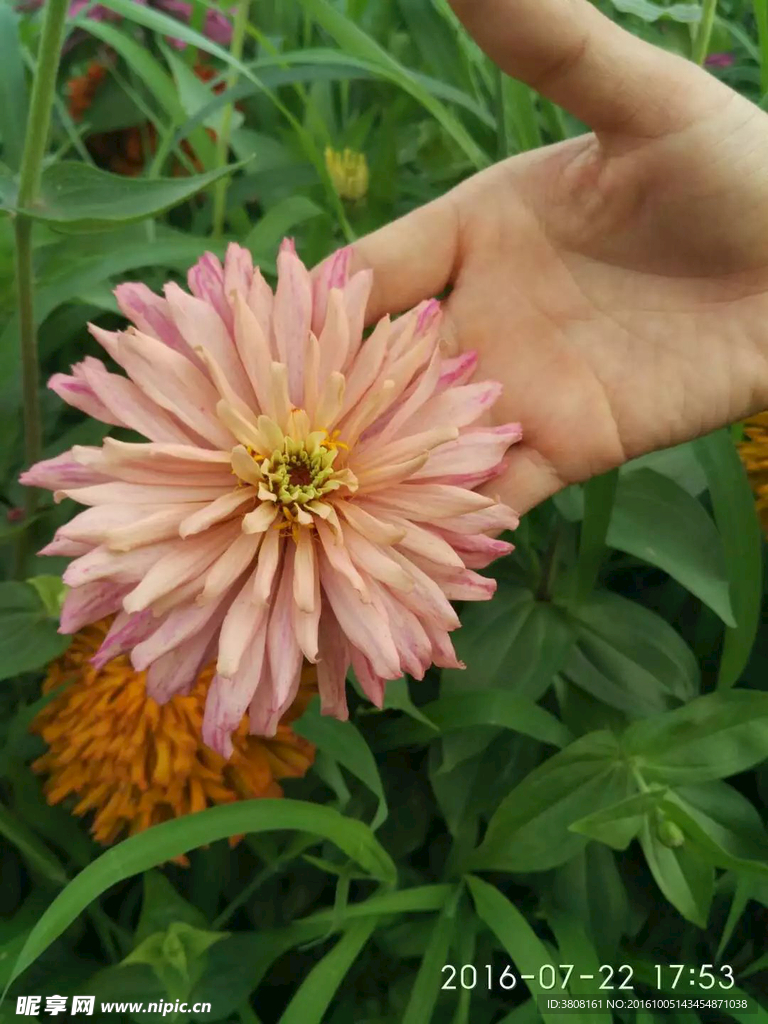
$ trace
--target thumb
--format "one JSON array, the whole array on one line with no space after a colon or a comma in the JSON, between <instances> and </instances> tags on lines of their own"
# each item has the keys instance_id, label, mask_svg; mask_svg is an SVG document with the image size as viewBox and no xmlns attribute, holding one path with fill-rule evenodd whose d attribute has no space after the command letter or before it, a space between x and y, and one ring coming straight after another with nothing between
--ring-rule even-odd
<instances>
[{"instance_id":1,"label":"thumb","mask_svg":"<svg viewBox=\"0 0 768 1024\"><path fill-rule=\"evenodd\" d=\"M354 242L351 246L350 271L369 269L374 271L372 292L366 308L366 323L373 323L387 313L399 313L416 305L421 301L438 295L452 282L458 262L459 240L459 222L458 205L454 193L448 193ZM313 270L313 276L321 274L328 259Z\"/></svg>"},{"instance_id":2,"label":"thumb","mask_svg":"<svg viewBox=\"0 0 768 1024\"><path fill-rule=\"evenodd\" d=\"M619 133L641 137L657 137L686 126L693 119L711 109L713 99L727 94L727 89L695 64L634 37L600 12L589 0L449 0L453 9L479 45L503 71L529 85L570 112L597 133Z\"/></svg>"}]
</instances>

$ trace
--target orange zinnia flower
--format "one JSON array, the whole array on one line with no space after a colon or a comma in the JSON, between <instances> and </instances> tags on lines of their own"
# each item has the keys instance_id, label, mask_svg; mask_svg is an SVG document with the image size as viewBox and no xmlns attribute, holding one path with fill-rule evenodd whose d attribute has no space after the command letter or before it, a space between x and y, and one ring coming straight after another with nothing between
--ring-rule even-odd
<instances>
[{"instance_id":1,"label":"orange zinnia flower","mask_svg":"<svg viewBox=\"0 0 768 1024\"><path fill-rule=\"evenodd\" d=\"M757 508L765 531L768 536L768 410L752 418L745 423L746 440L740 444L739 451L749 477L756 499Z\"/></svg>"},{"instance_id":2,"label":"orange zinnia flower","mask_svg":"<svg viewBox=\"0 0 768 1024\"><path fill-rule=\"evenodd\" d=\"M48 776L44 789L49 803L55 804L69 797L75 797L74 814L95 813L91 831L97 841L107 844L166 820L239 799L283 796L278 779L303 776L313 762L314 748L287 725L302 713L315 690L313 667L306 670L298 697L270 740L249 735L247 715L233 735L233 753L229 761L203 744L201 735L205 698L213 673L213 665L202 672L187 695L177 694L162 706L146 694L145 673L134 671L127 656L120 656L97 668L90 662L108 633L110 618L81 629L64 655L50 665L43 689L47 694L65 684L65 688L42 709L30 728L46 742L48 749L32 766L35 771Z\"/></svg>"}]
</instances>

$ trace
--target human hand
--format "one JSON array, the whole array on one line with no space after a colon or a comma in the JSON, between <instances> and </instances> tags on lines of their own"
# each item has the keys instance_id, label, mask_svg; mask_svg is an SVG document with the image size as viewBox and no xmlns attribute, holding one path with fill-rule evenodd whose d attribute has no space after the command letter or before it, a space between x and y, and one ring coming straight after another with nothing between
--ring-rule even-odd
<instances>
[{"instance_id":1,"label":"human hand","mask_svg":"<svg viewBox=\"0 0 768 1024\"><path fill-rule=\"evenodd\" d=\"M521 513L568 484L599 474L644 453L685 441L768 407L768 116L695 65L634 38L602 15L586 0L450 0L473 37L503 69L566 108L594 130L592 134L506 160L470 178L448 194L355 243L352 268L372 267L376 276L367 319L403 309L453 286L444 308L448 345L480 352L478 377L502 381L505 393L493 412L498 421L520 420L524 441L511 450L508 471L491 488Z\"/></svg>"}]
</instances>

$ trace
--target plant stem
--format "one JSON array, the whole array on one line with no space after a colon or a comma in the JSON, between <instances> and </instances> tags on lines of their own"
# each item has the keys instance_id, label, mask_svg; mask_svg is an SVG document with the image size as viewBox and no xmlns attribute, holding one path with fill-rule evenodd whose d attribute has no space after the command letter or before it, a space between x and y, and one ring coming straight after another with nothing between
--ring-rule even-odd
<instances>
[{"instance_id":1,"label":"plant stem","mask_svg":"<svg viewBox=\"0 0 768 1024\"><path fill-rule=\"evenodd\" d=\"M33 86L19 177L15 231L16 282L22 369L22 388L24 407L25 457L28 466L38 461L42 453L42 433L39 402L39 372L36 329L34 313L34 279L32 241L32 221L23 211L34 206L37 199L48 138L58 69L69 0L47 0ZM25 498L26 517L30 519L37 509L37 491L28 487ZM21 534L19 551L23 551L25 534Z\"/></svg>"},{"instance_id":2,"label":"plant stem","mask_svg":"<svg viewBox=\"0 0 768 1024\"><path fill-rule=\"evenodd\" d=\"M230 52L235 61L240 62L242 58L250 4L250 0L239 0L236 10ZM234 103L230 102L223 110L216 146L216 169L227 165ZM214 191L212 233L215 238L220 238L223 234L229 178L225 177L216 183ZM239 73L235 67L230 66L227 78L227 89L233 89L237 84Z\"/></svg>"},{"instance_id":3,"label":"plant stem","mask_svg":"<svg viewBox=\"0 0 768 1024\"><path fill-rule=\"evenodd\" d=\"M701 20L698 26L693 43L692 60L702 67L708 55L717 7L717 0L704 0Z\"/></svg>"}]
</instances>

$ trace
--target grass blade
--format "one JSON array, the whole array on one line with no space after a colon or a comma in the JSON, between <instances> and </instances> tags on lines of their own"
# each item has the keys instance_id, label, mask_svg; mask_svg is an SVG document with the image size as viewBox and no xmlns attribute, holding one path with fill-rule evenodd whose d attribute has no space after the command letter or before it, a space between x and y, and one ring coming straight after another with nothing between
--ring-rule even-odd
<instances>
[{"instance_id":1,"label":"grass blade","mask_svg":"<svg viewBox=\"0 0 768 1024\"><path fill-rule=\"evenodd\" d=\"M330 808L305 802L282 799L262 799L216 807L153 827L114 846L84 869L55 899L30 933L14 967L11 981L32 964L87 906L114 884L202 846L233 835L288 829L310 833L334 843L373 877L391 883L395 878L395 867L390 857L377 841L369 828L360 822L347 818Z\"/></svg>"}]
</instances>

